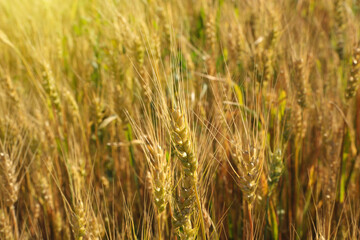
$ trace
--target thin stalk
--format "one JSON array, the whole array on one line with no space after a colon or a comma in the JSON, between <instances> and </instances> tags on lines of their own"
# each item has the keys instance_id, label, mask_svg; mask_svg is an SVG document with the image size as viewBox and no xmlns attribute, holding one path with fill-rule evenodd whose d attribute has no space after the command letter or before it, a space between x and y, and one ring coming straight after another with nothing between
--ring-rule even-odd
<instances>
[{"instance_id":1,"label":"thin stalk","mask_svg":"<svg viewBox=\"0 0 360 240\"><path fill-rule=\"evenodd\" d=\"M158 211L158 232L159 240L161 240L162 239L161 234L161 215Z\"/></svg>"},{"instance_id":2,"label":"thin stalk","mask_svg":"<svg viewBox=\"0 0 360 240\"><path fill-rule=\"evenodd\" d=\"M345 119L344 121L343 132L343 136L341 144L340 161L339 185L340 189L339 194L339 200L340 204L342 204L344 200L345 196L345 190L346 172L346 168L345 163L346 165L346 159L344 159L344 144L348 129L347 130L347 125Z\"/></svg>"},{"instance_id":3,"label":"thin stalk","mask_svg":"<svg viewBox=\"0 0 360 240\"><path fill-rule=\"evenodd\" d=\"M347 178L345 182L345 192L347 191L348 187L348 186L350 183L352 175L353 175L356 163L356 160L360 154L360 152L358 152L356 156L355 156L353 160L352 158L351 164L350 171Z\"/></svg>"},{"instance_id":4,"label":"thin stalk","mask_svg":"<svg viewBox=\"0 0 360 240\"><path fill-rule=\"evenodd\" d=\"M198 194L197 186L195 186L195 191L196 199L200 214L200 218L202 233L202 238L205 240L206 240L205 229L204 221L203 217L201 204L200 201Z\"/></svg>"},{"instance_id":5,"label":"thin stalk","mask_svg":"<svg viewBox=\"0 0 360 240\"><path fill-rule=\"evenodd\" d=\"M279 239L278 228L278 221L274 205L271 199L269 199L269 209L271 216L270 214L272 229L273 239Z\"/></svg>"},{"instance_id":6,"label":"thin stalk","mask_svg":"<svg viewBox=\"0 0 360 240\"><path fill-rule=\"evenodd\" d=\"M294 209L293 215L293 219L295 223L295 226L298 226L297 211L298 200L299 192L298 184L299 176L299 160L300 156L301 140L297 138L296 137L295 144L295 165L294 169L295 173L295 182L294 180L295 186L294 185L295 191L294 204L293 211Z\"/></svg>"},{"instance_id":7,"label":"thin stalk","mask_svg":"<svg viewBox=\"0 0 360 240\"><path fill-rule=\"evenodd\" d=\"M253 236L254 235L253 230L254 232L253 228L252 213L251 214L252 206L251 204L248 204L247 211L248 209L248 214L250 226L250 238L251 240L254 239Z\"/></svg>"},{"instance_id":8,"label":"thin stalk","mask_svg":"<svg viewBox=\"0 0 360 240\"><path fill-rule=\"evenodd\" d=\"M19 234L17 221L15 211L13 204L10 208L10 210L12 217L14 227L15 235L15 239L18 240L19 238Z\"/></svg>"}]
</instances>

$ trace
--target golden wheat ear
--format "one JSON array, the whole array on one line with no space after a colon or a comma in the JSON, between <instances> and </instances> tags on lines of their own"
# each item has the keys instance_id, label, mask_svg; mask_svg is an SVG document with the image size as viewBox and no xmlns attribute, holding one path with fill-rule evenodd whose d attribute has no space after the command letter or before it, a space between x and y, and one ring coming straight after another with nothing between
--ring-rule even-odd
<instances>
[{"instance_id":1,"label":"golden wheat ear","mask_svg":"<svg viewBox=\"0 0 360 240\"><path fill-rule=\"evenodd\" d=\"M254 147L255 146L250 146L243 151L239 146L233 146L233 156L236 161L238 178L237 179L240 187L248 203L252 204L255 199L256 195L256 191L259 184L259 181L262 169L261 166L262 166L263 156L260 151L261 150Z\"/></svg>"},{"instance_id":2,"label":"golden wheat ear","mask_svg":"<svg viewBox=\"0 0 360 240\"><path fill-rule=\"evenodd\" d=\"M147 180L150 185L150 189L153 195L153 200L156 207L159 213L164 212L168 203L168 199L170 188L170 165L167 163L165 153L159 145L149 143L146 148L149 150L152 161L154 167L151 171L147 173Z\"/></svg>"},{"instance_id":3,"label":"golden wheat ear","mask_svg":"<svg viewBox=\"0 0 360 240\"><path fill-rule=\"evenodd\" d=\"M62 108L60 98L57 90L54 76L49 64L44 64L44 67L45 69L43 73L43 86L46 93L51 102L52 106L53 106L57 114L61 115L62 113Z\"/></svg>"},{"instance_id":4,"label":"golden wheat ear","mask_svg":"<svg viewBox=\"0 0 360 240\"><path fill-rule=\"evenodd\" d=\"M0 238L6 240L13 240L14 238L11 227L8 217L4 211L0 209Z\"/></svg>"},{"instance_id":5,"label":"golden wheat ear","mask_svg":"<svg viewBox=\"0 0 360 240\"><path fill-rule=\"evenodd\" d=\"M19 188L18 183L16 177L16 167L15 165L8 155L4 153L0 153L0 166L1 172L0 172L2 187L2 195L6 206L13 206L13 204L17 201Z\"/></svg>"},{"instance_id":6,"label":"golden wheat ear","mask_svg":"<svg viewBox=\"0 0 360 240\"><path fill-rule=\"evenodd\" d=\"M187 175L195 175L198 164L197 160L195 156L193 143L191 139L191 135L188 127L185 118L180 109L174 109L172 113L172 128L173 132L172 136L177 155L182 164Z\"/></svg>"},{"instance_id":7,"label":"golden wheat ear","mask_svg":"<svg viewBox=\"0 0 360 240\"><path fill-rule=\"evenodd\" d=\"M2 186L0 190L2 194L5 206L9 207L12 219L12 223L14 227L15 239L19 239L18 232L19 234L18 227L14 204L18 201L19 184L17 181L16 170L16 166L8 154L4 153L0 153L0 180Z\"/></svg>"},{"instance_id":8,"label":"golden wheat ear","mask_svg":"<svg viewBox=\"0 0 360 240\"><path fill-rule=\"evenodd\" d=\"M176 154L182 165L182 170L181 172L182 176L180 184L180 195L175 197L176 205L177 206L174 210L174 225L178 232L178 235L183 239L193 239L197 233L191 221L191 216L195 208L196 201L197 173L198 162L194 150L194 146L191 137L190 131L184 115L180 109L174 108L171 115L172 123L172 139Z\"/></svg>"},{"instance_id":9,"label":"golden wheat ear","mask_svg":"<svg viewBox=\"0 0 360 240\"><path fill-rule=\"evenodd\" d=\"M13 103L17 106L19 106L20 102L20 100L19 96L16 91L13 85L10 75L6 74L8 75L2 80L0 77L0 81L3 81L4 87L5 87L6 93Z\"/></svg>"},{"instance_id":10,"label":"golden wheat ear","mask_svg":"<svg viewBox=\"0 0 360 240\"><path fill-rule=\"evenodd\" d=\"M304 61L301 59L299 59L294 62L295 74L294 79L296 95L296 100L299 106L303 109L307 107L307 82L305 77L304 68Z\"/></svg>"},{"instance_id":11,"label":"golden wheat ear","mask_svg":"<svg viewBox=\"0 0 360 240\"><path fill-rule=\"evenodd\" d=\"M87 222L85 208L83 202L80 200L79 200L75 208L75 213L74 220L73 229L72 229L76 237L76 239L80 240L84 239L87 235Z\"/></svg>"}]
</instances>

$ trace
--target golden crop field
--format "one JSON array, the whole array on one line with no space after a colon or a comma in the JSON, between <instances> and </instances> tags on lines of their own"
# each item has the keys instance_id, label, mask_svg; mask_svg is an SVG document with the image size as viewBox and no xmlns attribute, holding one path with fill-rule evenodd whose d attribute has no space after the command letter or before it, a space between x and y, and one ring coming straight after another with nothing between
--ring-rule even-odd
<instances>
[{"instance_id":1,"label":"golden crop field","mask_svg":"<svg viewBox=\"0 0 360 240\"><path fill-rule=\"evenodd\" d=\"M230 239L317 239L360 239L360 63L360 0L0 0L0 240L50 239L59 240L176 239Z\"/></svg>"}]
</instances>

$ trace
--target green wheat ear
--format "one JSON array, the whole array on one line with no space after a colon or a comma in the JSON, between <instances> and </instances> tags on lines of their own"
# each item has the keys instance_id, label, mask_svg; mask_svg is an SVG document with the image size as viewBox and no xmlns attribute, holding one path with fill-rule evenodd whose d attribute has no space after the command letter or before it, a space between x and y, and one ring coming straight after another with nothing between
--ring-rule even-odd
<instances>
[{"instance_id":1,"label":"green wheat ear","mask_svg":"<svg viewBox=\"0 0 360 240\"><path fill-rule=\"evenodd\" d=\"M360 48L356 48L354 51L353 56L351 69L350 76L347 82L347 86L345 94L346 99L348 100L355 96L355 94L358 88L359 82L360 63L359 65L360 57Z\"/></svg>"},{"instance_id":2,"label":"green wheat ear","mask_svg":"<svg viewBox=\"0 0 360 240\"><path fill-rule=\"evenodd\" d=\"M271 153L270 159L271 158L269 175L268 180L269 189L270 193L273 191L280 179L284 171L283 154L283 153L281 149L276 149L274 153Z\"/></svg>"},{"instance_id":3,"label":"green wheat ear","mask_svg":"<svg viewBox=\"0 0 360 240\"><path fill-rule=\"evenodd\" d=\"M341 59L343 59L344 55L344 44L345 46L344 40L345 20L345 15L346 13L344 7L344 1L342 0L335 0L334 6L335 10L335 22L336 46L336 51Z\"/></svg>"}]
</instances>

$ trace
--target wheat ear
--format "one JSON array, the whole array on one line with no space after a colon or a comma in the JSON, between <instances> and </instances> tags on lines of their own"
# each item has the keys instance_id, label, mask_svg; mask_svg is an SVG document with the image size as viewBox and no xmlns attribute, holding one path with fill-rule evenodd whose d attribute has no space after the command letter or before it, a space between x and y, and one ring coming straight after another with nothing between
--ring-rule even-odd
<instances>
[{"instance_id":1,"label":"wheat ear","mask_svg":"<svg viewBox=\"0 0 360 240\"><path fill-rule=\"evenodd\" d=\"M11 227L7 218L7 217L6 213L2 210L0 208L0 235L1 239L8 240L13 240L14 238Z\"/></svg>"},{"instance_id":2,"label":"wheat ear","mask_svg":"<svg viewBox=\"0 0 360 240\"><path fill-rule=\"evenodd\" d=\"M10 211L12 216L14 228L15 228L15 239L18 239L18 227L17 222L14 205L17 200L18 200L18 196L19 186L17 182L15 170L15 165L8 155L4 153L0 153L0 168L1 172L0 173L2 185L2 193L5 203L6 206L10 207Z\"/></svg>"},{"instance_id":3,"label":"wheat ear","mask_svg":"<svg viewBox=\"0 0 360 240\"><path fill-rule=\"evenodd\" d=\"M348 100L355 96L356 92L358 87L359 81L360 63L359 65L360 57L360 48L356 48L354 52L352 61L352 65L351 69L350 76L347 82L347 86L345 94L346 99Z\"/></svg>"},{"instance_id":4,"label":"wheat ear","mask_svg":"<svg viewBox=\"0 0 360 240\"><path fill-rule=\"evenodd\" d=\"M172 138L174 147L177 155L182 165L182 178L180 184L180 194L176 199L177 207L174 212L174 224L179 233L180 237L183 239L193 239L196 234L196 230L192 225L190 217L195 207L196 201L199 206L199 210L201 213L201 206L197 192L197 174L198 162L195 153L195 149L187 122L186 118L180 109L174 109L172 112ZM205 240L205 233L203 220L201 216L201 221L203 237Z\"/></svg>"}]
</instances>

